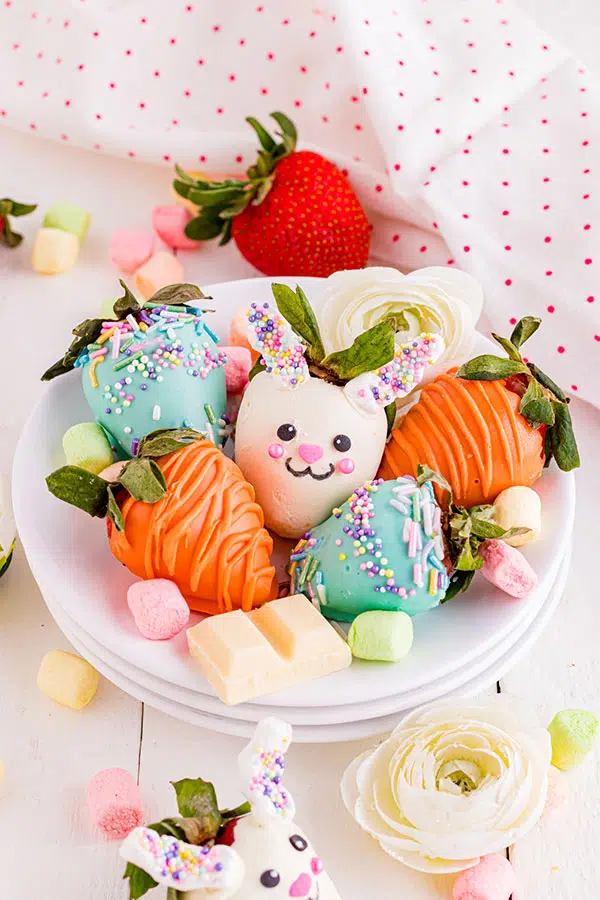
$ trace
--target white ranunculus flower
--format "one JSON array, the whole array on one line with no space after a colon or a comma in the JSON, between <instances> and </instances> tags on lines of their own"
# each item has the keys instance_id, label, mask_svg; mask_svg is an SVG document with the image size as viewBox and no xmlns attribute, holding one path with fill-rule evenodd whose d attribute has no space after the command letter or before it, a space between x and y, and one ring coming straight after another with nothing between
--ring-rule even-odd
<instances>
[{"instance_id":1,"label":"white ranunculus flower","mask_svg":"<svg viewBox=\"0 0 600 900\"><path fill-rule=\"evenodd\" d=\"M349 347L357 336L388 317L403 315L410 329L397 332L396 340L398 344L414 339L423 331L442 334L446 348L439 360L428 371L424 381L431 381L437 374L464 362L468 357L472 348L476 323L482 310L483 294L480 284L467 273L448 267L428 267L405 275L391 267L369 267L364 269L336 272L328 278L320 298L318 317L325 349L329 353Z\"/></svg>"},{"instance_id":2,"label":"white ranunculus flower","mask_svg":"<svg viewBox=\"0 0 600 900\"><path fill-rule=\"evenodd\" d=\"M502 694L480 700L449 699L420 708L406 717L386 742L356 759L347 770L341 783L345 805L361 827L378 840L384 851L410 868L431 873L459 872L476 864L482 855L502 851L536 824L545 807L551 750L548 731L535 722L519 702Z\"/></svg>"}]
</instances>

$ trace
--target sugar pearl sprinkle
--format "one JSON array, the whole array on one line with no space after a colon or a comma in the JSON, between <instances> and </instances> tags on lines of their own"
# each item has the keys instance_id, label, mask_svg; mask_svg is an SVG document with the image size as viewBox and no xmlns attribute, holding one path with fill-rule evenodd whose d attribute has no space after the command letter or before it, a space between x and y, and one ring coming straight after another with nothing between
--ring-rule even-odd
<instances>
[{"instance_id":1,"label":"sugar pearl sprinkle","mask_svg":"<svg viewBox=\"0 0 600 900\"><path fill-rule=\"evenodd\" d=\"M392 403L397 396L412 391L416 384L420 383L427 368L432 365L444 349L443 339L438 335L431 333L427 333L422 335L416 340L398 347L392 360L374 372L376 382L370 387L376 401L381 407Z\"/></svg>"},{"instance_id":2,"label":"sugar pearl sprinkle","mask_svg":"<svg viewBox=\"0 0 600 900\"><path fill-rule=\"evenodd\" d=\"M162 879L168 879L184 888L190 878L226 872L224 847L220 845L210 846L198 846L184 843L169 835L161 835L149 828L139 828L135 833L142 853L148 860L149 868Z\"/></svg>"},{"instance_id":3,"label":"sugar pearl sprinkle","mask_svg":"<svg viewBox=\"0 0 600 900\"><path fill-rule=\"evenodd\" d=\"M77 368L90 362L88 373L92 387L101 390L106 404L105 410L106 415L126 416L128 408L155 384L159 384L170 377L170 373L179 370L185 371L187 376L205 380L214 369L224 366L228 359L223 351L211 349L218 340L214 333L203 321L199 310L190 308L189 312L180 307L148 303L135 317L131 314L124 320L103 322L101 335L82 352L75 363ZM176 333L188 325L193 325L198 340L183 342ZM160 404L151 404L152 418L156 421L160 420L161 413ZM107 373L102 382L98 380L98 373ZM123 429L125 434L130 435L132 429L128 426Z\"/></svg>"},{"instance_id":4,"label":"sugar pearl sprinkle","mask_svg":"<svg viewBox=\"0 0 600 900\"><path fill-rule=\"evenodd\" d=\"M286 816L290 805L290 796L283 786L282 782L285 766L284 754L287 748L288 741L284 738L281 747L274 747L266 749L258 745L253 746L252 751L253 755L252 766L253 774L249 786L249 793L258 793L266 798L272 803L274 812L280 816Z\"/></svg>"},{"instance_id":5,"label":"sugar pearl sprinkle","mask_svg":"<svg viewBox=\"0 0 600 900\"><path fill-rule=\"evenodd\" d=\"M374 497L383 483L382 478L368 482L354 492L348 502L350 512L344 513L341 508L335 508L331 514L342 523L342 532L345 538L339 537L335 539L340 564L345 564L353 556L359 563L359 571L365 577L373 580L372 590L376 593L397 595L403 599L416 596L416 588L424 588L433 596L440 590L447 590L448 578L443 561L445 553L441 530L441 511L435 500L432 485L428 482L420 487L412 476L397 478L388 504L404 518L399 533L407 551L408 559L413 560L410 584L398 584L396 574L388 559L383 540L377 533ZM319 561L313 554L322 543L323 538L314 539L309 532L296 546L290 558L291 593L306 589L311 599L326 603L327 594ZM348 546L351 541L351 550L341 549Z\"/></svg>"},{"instance_id":6,"label":"sugar pearl sprinkle","mask_svg":"<svg viewBox=\"0 0 600 900\"><path fill-rule=\"evenodd\" d=\"M262 355L266 368L266 372L280 377L284 386L293 388L305 381L308 376L308 368L303 356L304 348L298 341L291 328L277 310L272 310L269 302L259 305L253 302L247 311L250 342Z\"/></svg>"}]
</instances>

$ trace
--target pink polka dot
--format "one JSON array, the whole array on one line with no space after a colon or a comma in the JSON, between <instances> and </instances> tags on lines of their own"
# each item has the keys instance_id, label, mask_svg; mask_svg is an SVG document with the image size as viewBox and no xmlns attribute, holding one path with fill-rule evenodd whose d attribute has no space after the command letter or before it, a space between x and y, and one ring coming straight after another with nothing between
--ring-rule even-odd
<instances>
[{"instance_id":1,"label":"pink polka dot","mask_svg":"<svg viewBox=\"0 0 600 900\"><path fill-rule=\"evenodd\" d=\"M585 265L591 265L592 263L592 259L590 258L586 258L584 261Z\"/></svg>"},{"instance_id":2,"label":"pink polka dot","mask_svg":"<svg viewBox=\"0 0 600 900\"><path fill-rule=\"evenodd\" d=\"M394 242L398 242L400 239L400 234L394 234L392 237L392 241Z\"/></svg>"},{"instance_id":3,"label":"pink polka dot","mask_svg":"<svg viewBox=\"0 0 600 900\"><path fill-rule=\"evenodd\" d=\"M600 342L600 335L594 335L594 337L595 341Z\"/></svg>"},{"instance_id":4,"label":"pink polka dot","mask_svg":"<svg viewBox=\"0 0 600 900\"><path fill-rule=\"evenodd\" d=\"M470 252L470 246L466 245L463 248L464 252L466 253Z\"/></svg>"},{"instance_id":5,"label":"pink polka dot","mask_svg":"<svg viewBox=\"0 0 600 900\"><path fill-rule=\"evenodd\" d=\"M423 253L427 251L427 247L428 246L424 245L419 248L419 252Z\"/></svg>"},{"instance_id":6,"label":"pink polka dot","mask_svg":"<svg viewBox=\"0 0 600 900\"><path fill-rule=\"evenodd\" d=\"M509 182L507 181L503 181L502 184L502 186L509 186Z\"/></svg>"},{"instance_id":7,"label":"pink polka dot","mask_svg":"<svg viewBox=\"0 0 600 900\"><path fill-rule=\"evenodd\" d=\"M382 192L383 190L383 186L379 184L375 186L375 191L378 192Z\"/></svg>"},{"instance_id":8,"label":"pink polka dot","mask_svg":"<svg viewBox=\"0 0 600 900\"><path fill-rule=\"evenodd\" d=\"M185 90L184 92L184 96L189 98L191 95L191 91L189 90Z\"/></svg>"},{"instance_id":9,"label":"pink polka dot","mask_svg":"<svg viewBox=\"0 0 600 900\"><path fill-rule=\"evenodd\" d=\"M562 353L561 354L565 352L565 347L561 345L557 347L557 349L558 353Z\"/></svg>"},{"instance_id":10,"label":"pink polka dot","mask_svg":"<svg viewBox=\"0 0 600 900\"><path fill-rule=\"evenodd\" d=\"M163 161L169 162L171 158L170 155L166 154L162 156Z\"/></svg>"},{"instance_id":11,"label":"pink polka dot","mask_svg":"<svg viewBox=\"0 0 600 900\"><path fill-rule=\"evenodd\" d=\"M544 242L546 243L550 243L552 239L551 236L545 236L544 238Z\"/></svg>"},{"instance_id":12,"label":"pink polka dot","mask_svg":"<svg viewBox=\"0 0 600 900\"><path fill-rule=\"evenodd\" d=\"M591 295L586 298L588 303L592 303L595 301L595 297L592 295Z\"/></svg>"},{"instance_id":13,"label":"pink polka dot","mask_svg":"<svg viewBox=\"0 0 600 900\"><path fill-rule=\"evenodd\" d=\"M394 170L396 171L400 171L401 167L402 166L398 163L394 164Z\"/></svg>"},{"instance_id":14,"label":"pink polka dot","mask_svg":"<svg viewBox=\"0 0 600 900\"><path fill-rule=\"evenodd\" d=\"M582 194L582 199L585 200L589 199L590 195L591 194L587 193L583 195Z\"/></svg>"},{"instance_id":15,"label":"pink polka dot","mask_svg":"<svg viewBox=\"0 0 600 900\"><path fill-rule=\"evenodd\" d=\"M550 182L550 178L548 177L544 177L543 180L544 183L546 183Z\"/></svg>"},{"instance_id":16,"label":"pink polka dot","mask_svg":"<svg viewBox=\"0 0 600 900\"><path fill-rule=\"evenodd\" d=\"M503 216L508 216L510 214L509 210L503 210L502 213Z\"/></svg>"},{"instance_id":17,"label":"pink polka dot","mask_svg":"<svg viewBox=\"0 0 600 900\"><path fill-rule=\"evenodd\" d=\"M573 391L577 391L578 390L578 386L574 384L570 386Z\"/></svg>"},{"instance_id":18,"label":"pink polka dot","mask_svg":"<svg viewBox=\"0 0 600 900\"><path fill-rule=\"evenodd\" d=\"M504 148L502 151L502 153L506 155L510 153L510 150L508 148Z\"/></svg>"},{"instance_id":19,"label":"pink polka dot","mask_svg":"<svg viewBox=\"0 0 600 900\"><path fill-rule=\"evenodd\" d=\"M542 208L543 210L547 210L550 209L550 205L548 204L544 204Z\"/></svg>"},{"instance_id":20,"label":"pink polka dot","mask_svg":"<svg viewBox=\"0 0 600 900\"><path fill-rule=\"evenodd\" d=\"M547 312L551 314L555 312L555 307L552 305L551 305L547 307Z\"/></svg>"},{"instance_id":21,"label":"pink polka dot","mask_svg":"<svg viewBox=\"0 0 600 900\"><path fill-rule=\"evenodd\" d=\"M512 326L513 324L513 326L517 323L517 319L513 317L511 317L509 321Z\"/></svg>"},{"instance_id":22,"label":"pink polka dot","mask_svg":"<svg viewBox=\"0 0 600 900\"><path fill-rule=\"evenodd\" d=\"M155 70L153 74L155 78L161 77L160 76L160 71L156 70Z\"/></svg>"},{"instance_id":23,"label":"pink polka dot","mask_svg":"<svg viewBox=\"0 0 600 900\"><path fill-rule=\"evenodd\" d=\"M403 131L405 126L402 124L398 124L397 126L397 130L399 131Z\"/></svg>"},{"instance_id":24,"label":"pink polka dot","mask_svg":"<svg viewBox=\"0 0 600 900\"><path fill-rule=\"evenodd\" d=\"M172 37L169 40L169 45L174 46L176 43L176 38Z\"/></svg>"},{"instance_id":25,"label":"pink polka dot","mask_svg":"<svg viewBox=\"0 0 600 900\"><path fill-rule=\"evenodd\" d=\"M205 64L205 60L201 58L200 58L198 59L197 60L197 65L202 66Z\"/></svg>"},{"instance_id":26,"label":"pink polka dot","mask_svg":"<svg viewBox=\"0 0 600 900\"><path fill-rule=\"evenodd\" d=\"M469 219L469 214L463 213L462 216L463 219Z\"/></svg>"},{"instance_id":27,"label":"pink polka dot","mask_svg":"<svg viewBox=\"0 0 600 900\"><path fill-rule=\"evenodd\" d=\"M454 265L455 261L453 258L451 258L447 260L447 266Z\"/></svg>"},{"instance_id":28,"label":"pink polka dot","mask_svg":"<svg viewBox=\"0 0 600 900\"><path fill-rule=\"evenodd\" d=\"M547 270L545 273L546 276L552 276L553 273L552 270Z\"/></svg>"},{"instance_id":29,"label":"pink polka dot","mask_svg":"<svg viewBox=\"0 0 600 900\"><path fill-rule=\"evenodd\" d=\"M508 286L512 285L512 279L508 278L504 282L506 286Z\"/></svg>"},{"instance_id":30,"label":"pink polka dot","mask_svg":"<svg viewBox=\"0 0 600 900\"><path fill-rule=\"evenodd\" d=\"M505 245L504 249L507 251L511 251L512 248L511 245Z\"/></svg>"}]
</instances>

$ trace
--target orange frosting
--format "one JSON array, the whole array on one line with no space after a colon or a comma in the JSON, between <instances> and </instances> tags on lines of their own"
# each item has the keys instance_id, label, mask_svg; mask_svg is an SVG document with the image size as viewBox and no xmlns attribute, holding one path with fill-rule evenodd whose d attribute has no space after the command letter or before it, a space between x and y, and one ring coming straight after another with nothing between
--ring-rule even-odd
<instances>
[{"instance_id":1,"label":"orange frosting","mask_svg":"<svg viewBox=\"0 0 600 900\"><path fill-rule=\"evenodd\" d=\"M153 505L127 497L121 507L126 530L122 534L109 522L109 539L112 552L131 572L143 579L164 578L173 580L179 587L192 609L211 614L240 609L247 611L262 605L276 595L275 571L270 562L273 541L265 528L262 509L256 502L253 488L244 478L238 467L209 441L201 440L161 458L159 462L167 483L168 495Z\"/></svg>"},{"instance_id":2,"label":"orange frosting","mask_svg":"<svg viewBox=\"0 0 600 900\"><path fill-rule=\"evenodd\" d=\"M415 475L419 464L426 464L444 476L450 482L456 504L467 507L493 502L496 496L504 489L514 485L530 486L541 474L543 467L543 437L519 412L520 397L507 388L504 381L476 381L456 378L454 368L423 388L419 400L401 420L387 444L378 475L387 480L408 474Z\"/></svg>"}]
</instances>

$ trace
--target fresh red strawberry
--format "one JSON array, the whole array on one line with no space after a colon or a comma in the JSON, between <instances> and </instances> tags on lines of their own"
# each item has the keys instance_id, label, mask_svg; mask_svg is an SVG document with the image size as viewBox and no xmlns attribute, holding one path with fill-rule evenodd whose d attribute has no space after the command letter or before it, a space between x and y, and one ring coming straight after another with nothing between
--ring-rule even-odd
<instances>
[{"instance_id":1,"label":"fresh red strawberry","mask_svg":"<svg viewBox=\"0 0 600 900\"><path fill-rule=\"evenodd\" d=\"M235 840L235 828L239 820L240 819L233 819L228 821L222 833L219 837L217 841L220 844L232 846Z\"/></svg>"},{"instance_id":2,"label":"fresh red strawberry","mask_svg":"<svg viewBox=\"0 0 600 900\"><path fill-rule=\"evenodd\" d=\"M0 245L4 245L10 248L14 248L20 244L22 240L22 235L13 231L11 225L9 217L11 215L17 217L29 214L36 209L36 205L19 203L8 198L0 199Z\"/></svg>"},{"instance_id":3,"label":"fresh red strawberry","mask_svg":"<svg viewBox=\"0 0 600 900\"><path fill-rule=\"evenodd\" d=\"M366 265L369 252L369 226L367 218L348 180L336 166L319 154L311 151L296 151L297 132L292 122L283 113L272 113L280 129L278 142L253 118L246 119L255 130L261 144L256 164L247 170L246 179L231 179L221 182L197 181L178 167L174 188L182 196L199 206L199 216L187 224L186 235L197 240L207 240L220 236L223 245L233 238L243 256L264 274L271 276L298 275L326 276L338 270L360 268Z\"/></svg>"}]
</instances>

